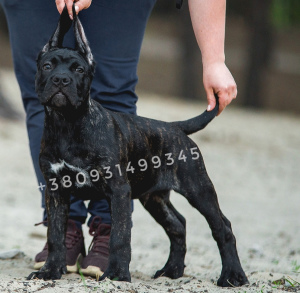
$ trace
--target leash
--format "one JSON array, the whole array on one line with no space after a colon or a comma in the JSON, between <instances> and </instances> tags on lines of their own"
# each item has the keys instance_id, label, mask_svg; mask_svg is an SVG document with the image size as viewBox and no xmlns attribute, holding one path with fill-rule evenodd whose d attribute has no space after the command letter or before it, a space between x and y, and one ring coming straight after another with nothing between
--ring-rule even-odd
<instances>
[{"instance_id":1,"label":"leash","mask_svg":"<svg viewBox=\"0 0 300 293\"><path fill-rule=\"evenodd\" d=\"M176 0L176 7L177 9L181 9L183 2L183 0Z\"/></svg>"}]
</instances>

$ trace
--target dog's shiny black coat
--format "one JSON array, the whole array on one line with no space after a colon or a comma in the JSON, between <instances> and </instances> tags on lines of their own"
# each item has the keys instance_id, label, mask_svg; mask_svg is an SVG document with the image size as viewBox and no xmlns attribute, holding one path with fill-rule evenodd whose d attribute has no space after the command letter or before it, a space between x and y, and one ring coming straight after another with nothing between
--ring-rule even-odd
<instances>
[{"instance_id":1,"label":"dog's shiny black coat","mask_svg":"<svg viewBox=\"0 0 300 293\"><path fill-rule=\"evenodd\" d=\"M40 156L40 166L47 183L46 200L48 219L48 244L49 256L41 271L32 273L28 278L59 279L66 270L66 248L64 243L68 214L70 194L86 199L106 198L111 205L112 227L110 241L109 265L101 279L106 277L123 281L130 281L129 265L131 257L131 199L138 199L159 224L164 228L171 242L170 255L164 267L156 273L154 277L165 276L177 279L183 275L186 249L186 237L185 220L172 205L169 199L170 190L174 190L183 195L206 219L219 248L223 267L218 283L219 286L239 286L248 282L239 260L236 248L236 241L231 229L231 224L221 212L213 185L208 176L198 147L187 135L204 128L217 114L218 106L212 111L186 121L168 123L127 114L116 113L106 110L98 103L90 99L89 92L94 70L94 61L79 20L75 15L73 23L76 42L76 49L62 48L63 36L72 24L65 9L56 30L38 57L38 70L36 78L36 91L41 102L45 107L45 124ZM162 165L157 164L159 158ZM95 177L99 173L99 180Z\"/></svg>"}]
</instances>

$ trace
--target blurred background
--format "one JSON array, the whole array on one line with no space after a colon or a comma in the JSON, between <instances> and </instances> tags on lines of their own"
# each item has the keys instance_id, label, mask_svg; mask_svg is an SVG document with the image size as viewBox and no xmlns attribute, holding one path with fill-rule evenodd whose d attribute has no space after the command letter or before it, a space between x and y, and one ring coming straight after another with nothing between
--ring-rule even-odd
<instances>
[{"instance_id":1,"label":"blurred background","mask_svg":"<svg viewBox=\"0 0 300 293\"><path fill-rule=\"evenodd\" d=\"M237 82L239 91L238 98L234 104L246 107L291 112L295 114L300 113L300 0L254 0L250 1L242 0L227 0L226 52L226 62ZM148 25L139 66L139 80L138 91L156 93L161 95L181 97L185 99L205 99L202 81L202 69L201 56L193 34L186 0L181 10L175 9L174 1L158 0ZM12 65L7 28L4 14L0 7L0 69L2 71L12 71ZM0 88L0 113L5 116L14 117L9 103Z\"/></svg>"}]
</instances>

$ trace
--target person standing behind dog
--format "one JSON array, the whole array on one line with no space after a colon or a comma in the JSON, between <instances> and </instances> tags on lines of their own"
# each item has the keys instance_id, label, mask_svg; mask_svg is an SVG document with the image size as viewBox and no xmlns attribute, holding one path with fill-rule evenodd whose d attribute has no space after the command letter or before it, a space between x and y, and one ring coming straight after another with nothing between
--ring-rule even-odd
<instances>
[{"instance_id":1,"label":"person standing behind dog","mask_svg":"<svg viewBox=\"0 0 300 293\"><path fill-rule=\"evenodd\" d=\"M35 171L39 184L45 182L40 170L38 160L44 120L44 107L39 103L34 86L34 78L36 71L36 65L35 61L38 53L54 31L58 16L66 5L71 19L73 2L75 4L76 13L80 13L80 17L97 65L95 74L91 89L91 97L99 102L108 109L115 111L136 114L136 107L137 97L135 91L135 87L137 83L137 67L142 42L147 21L156 0L95 0L91 6L92 0L55 0L26 0L0 0L6 15L9 29L15 72L20 88L26 115L26 120L31 154ZM226 66L224 50L226 0L188 0L191 19L198 44L202 54L203 72L203 82L208 102L207 111L212 110L216 104L214 93L219 97L219 115L237 94L237 86L229 70ZM82 201L72 197L71 202L66 240L67 252L67 268L69 272L77 272L76 262L79 255L85 256L81 265L83 273L93 276L101 275L106 268L108 257L108 248L111 220L109 206L106 200L90 201L87 208ZM88 222L93 239L91 249L86 257L81 225L86 221L88 213L92 214ZM35 256L35 269L39 269L44 263L48 254L47 243L41 252ZM73 47L74 39L72 34L67 34L64 46ZM44 190L42 190L42 206L45 210ZM44 210L44 222L48 219Z\"/></svg>"}]
</instances>

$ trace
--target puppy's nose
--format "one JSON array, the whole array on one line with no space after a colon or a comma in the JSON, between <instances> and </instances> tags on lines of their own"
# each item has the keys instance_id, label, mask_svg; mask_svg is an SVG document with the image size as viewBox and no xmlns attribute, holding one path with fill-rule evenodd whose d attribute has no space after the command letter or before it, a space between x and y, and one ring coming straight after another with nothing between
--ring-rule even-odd
<instances>
[{"instance_id":1,"label":"puppy's nose","mask_svg":"<svg viewBox=\"0 0 300 293\"><path fill-rule=\"evenodd\" d=\"M52 81L54 85L59 86L59 85L66 86L70 84L71 80L70 78L64 75L56 75L52 77Z\"/></svg>"}]
</instances>

